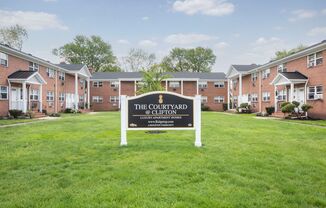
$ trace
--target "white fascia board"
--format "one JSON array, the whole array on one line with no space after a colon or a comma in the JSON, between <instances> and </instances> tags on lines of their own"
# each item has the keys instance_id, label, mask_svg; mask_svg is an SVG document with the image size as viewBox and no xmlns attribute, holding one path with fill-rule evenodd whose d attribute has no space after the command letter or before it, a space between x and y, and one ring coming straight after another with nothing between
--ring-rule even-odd
<instances>
[{"instance_id":1,"label":"white fascia board","mask_svg":"<svg viewBox=\"0 0 326 208\"><path fill-rule=\"evenodd\" d=\"M304 57L309 55L326 49L326 42L324 43L322 43L314 47L298 52L294 54L278 60L273 61L258 67L249 71L249 72L258 71L264 70L278 65Z\"/></svg>"}]
</instances>

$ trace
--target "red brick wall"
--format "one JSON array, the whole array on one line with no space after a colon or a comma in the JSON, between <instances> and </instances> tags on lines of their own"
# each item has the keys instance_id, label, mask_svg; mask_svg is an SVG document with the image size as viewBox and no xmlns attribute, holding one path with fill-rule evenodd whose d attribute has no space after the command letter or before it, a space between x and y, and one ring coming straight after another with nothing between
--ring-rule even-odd
<instances>
[{"instance_id":1,"label":"red brick wall","mask_svg":"<svg viewBox=\"0 0 326 208\"><path fill-rule=\"evenodd\" d=\"M103 86L101 87L95 87L94 88L93 83L91 80L91 88L90 92L91 96L91 109L95 111L101 111L118 110L119 105L118 101L117 103L110 103L110 99L109 101L110 96L119 96L119 89L117 88L112 88L109 81L103 81ZM96 103L92 101L92 97L94 96L102 96L103 98L103 102L101 103Z\"/></svg>"}]
</instances>

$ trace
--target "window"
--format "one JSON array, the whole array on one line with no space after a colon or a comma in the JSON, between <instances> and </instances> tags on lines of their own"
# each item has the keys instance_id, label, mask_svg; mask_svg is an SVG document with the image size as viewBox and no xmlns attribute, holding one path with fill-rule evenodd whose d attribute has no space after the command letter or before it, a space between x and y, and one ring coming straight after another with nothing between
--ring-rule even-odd
<instances>
[{"instance_id":1,"label":"window","mask_svg":"<svg viewBox=\"0 0 326 208\"><path fill-rule=\"evenodd\" d=\"M59 101L64 101L65 99L65 94L61 92L59 95Z\"/></svg>"},{"instance_id":2,"label":"window","mask_svg":"<svg viewBox=\"0 0 326 208\"><path fill-rule=\"evenodd\" d=\"M286 64L284 63L285 64L281 64L277 66L277 71L280 72L287 72Z\"/></svg>"},{"instance_id":3,"label":"window","mask_svg":"<svg viewBox=\"0 0 326 208\"><path fill-rule=\"evenodd\" d=\"M55 71L53 69L49 68L46 69L47 75L49 78L54 78Z\"/></svg>"},{"instance_id":4,"label":"window","mask_svg":"<svg viewBox=\"0 0 326 208\"><path fill-rule=\"evenodd\" d=\"M314 100L323 99L323 86L311 86L309 87L308 88L308 99L310 100Z\"/></svg>"},{"instance_id":5,"label":"window","mask_svg":"<svg viewBox=\"0 0 326 208\"><path fill-rule=\"evenodd\" d=\"M0 65L6 66L7 68L8 64L8 55L4 53L1 53L0 51Z\"/></svg>"},{"instance_id":6,"label":"window","mask_svg":"<svg viewBox=\"0 0 326 208\"><path fill-rule=\"evenodd\" d=\"M208 100L207 96L201 96L201 103L207 103L208 101Z\"/></svg>"},{"instance_id":7,"label":"window","mask_svg":"<svg viewBox=\"0 0 326 208\"><path fill-rule=\"evenodd\" d=\"M256 94L251 94L251 102L258 102L258 94L254 93ZM248 99L249 99L249 98L248 97Z\"/></svg>"},{"instance_id":8,"label":"window","mask_svg":"<svg viewBox=\"0 0 326 208\"><path fill-rule=\"evenodd\" d=\"M217 103L224 103L224 96L215 96L214 98L214 102Z\"/></svg>"},{"instance_id":9,"label":"window","mask_svg":"<svg viewBox=\"0 0 326 208\"><path fill-rule=\"evenodd\" d=\"M119 88L119 81L111 81L110 84L111 88Z\"/></svg>"},{"instance_id":10,"label":"window","mask_svg":"<svg viewBox=\"0 0 326 208\"><path fill-rule=\"evenodd\" d=\"M109 101L111 103L115 103L119 102L119 96L110 96Z\"/></svg>"},{"instance_id":11,"label":"window","mask_svg":"<svg viewBox=\"0 0 326 208\"><path fill-rule=\"evenodd\" d=\"M232 80L232 85L234 90L236 90L237 84L238 81L236 80Z\"/></svg>"},{"instance_id":12,"label":"window","mask_svg":"<svg viewBox=\"0 0 326 208\"><path fill-rule=\"evenodd\" d=\"M84 96L82 95L80 96L79 97L79 102L84 102Z\"/></svg>"},{"instance_id":13,"label":"window","mask_svg":"<svg viewBox=\"0 0 326 208\"><path fill-rule=\"evenodd\" d=\"M255 72L251 74L251 78L252 82L255 82L257 79L257 73Z\"/></svg>"},{"instance_id":14,"label":"window","mask_svg":"<svg viewBox=\"0 0 326 208\"><path fill-rule=\"evenodd\" d=\"M59 80L60 80L64 81L65 79L65 72L61 72L61 70L58 74L58 76Z\"/></svg>"},{"instance_id":15,"label":"window","mask_svg":"<svg viewBox=\"0 0 326 208\"><path fill-rule=\"evenodd\" d=\"M270 75L270 69L265 69L267 70L263 70L262 73L262 79L267 79Z\"/></svg>"},{"instance_id":16,"label":"window","mask_svg":"<svg viewBox=\"0 0 326 208\"><path fill-rule=\"evenodd\" d=\"M280 101L285 101L287 96L287 91L285 90L279 90L281 91L277 91L277 100Z\"/></svg>"},{"instance_id":17,"label":"window","mask_svg":"<svg viewBox=\"0 0 326 208\"><path fill-rule=\"evenodd\" d=\"M6 86L0 86L0 99L3 100L7 100L8 98L8 87Z\"/></svg>"},{"instance_id":18,"label":"window","mask_svg":"<svg viewBox=\"0 0 326 208\"><path fill-rule=\"evenodd\" d=\"M30 91L30 100L35 101L37 101L39 98L39 90L33 89L31 90Z\"/></svg>"},{"instance_id":19,"label":"window","mask_svg":"<svg viewBox=\"0 0 326 208\"><path fill-rule=\"evenodd\" d=\"M319 53L316 53L309 55L307 59L308 59L307 62L308 68L315 67L313 66L321 65L323 62L322 52L317 52Z\"/></svg>"},{"instance_id":20,"label":"window","mask_svg":"<svg viewBox=\"0 0 326 208\"><path fill-rule=\"evenodd\" d=\"M54 95L53 91L47 91L47 98L46 96L47 101L54 101Z\"/></svg>"},{"instance_id":21,"label":"window","mask_svg":"<svg viewBox=\"0 0 326 208\"><path fill-rule=\"evenodd\" d=\"M29 70L32 71L38 71L39 69L39 65L37 63L29 62Z\"/></svg>"},{"instance_id":22,"label":"window","mask_svg":"<svg viewBox=\"0 0 326 208\"><path fill-rule=\"evenodd\" d=\"M169 83L169 87L172 88L179 88L180 86L180 82L176 81L170 81Z\"/></svg>"},{"instance_id":23,"label":"window","mask_svg":"<svg viewBox=\"0 0 326 208\"><path fill-rule=\"evenodd\" d=\"M95 103L102 103L103 101L103 97L101 96L92 96L92 101Z\"/></svg>"},{"instance_id":24,"label":"window","mask_svg":"<svg viewBox=\"0 0 326 208\"><path fill-rule=\"evenodd\" d=\"M207 88L207 82L201 81L199 83L198 81L198 86L200 89Z\"/></svg>"},{"instance_id":25,"label":"window","mask_svg":"<svg viewBox=\"0 0 326 208\"><path fill-rule=\"evenodd\" d=\"M95 81L94 83L93 81L93 87L102 87L103 86L103 82L99 81Z\"/></svg>"},{"instance_id":26,"label":"window","mask_svg":"<svg viewBox=\"0 0 326 208\"><path fill-rule=\"evenodd\" d=\"M262 96L263 94L263 101L270 101L270 92L263 92Z\"/></svg>"},{"instance_id":27,"label":"window","mask_svg":"<svg viewBox=\"0 0 326 208\"><path fill-rule=\"evenodd\" d=\"M225 86L224 82L214 82L214 87L219 88L224 88Z\"/></svg>"}]
</instances>

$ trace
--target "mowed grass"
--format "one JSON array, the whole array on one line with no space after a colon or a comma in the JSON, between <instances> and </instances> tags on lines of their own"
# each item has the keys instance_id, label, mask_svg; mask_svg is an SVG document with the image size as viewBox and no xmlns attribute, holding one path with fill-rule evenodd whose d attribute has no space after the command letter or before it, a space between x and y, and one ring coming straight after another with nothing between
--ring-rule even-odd
<instances>
[{"instance_id":1,"label":"mowed grass","mask_svg":"<svg viewBox=\"0 0 326 208\"><path fill-rule=\"evenodd\" d=\"M120 147L120 121L118 112L65 117L58 120L0 129L0 207L210 207L326 207L326 129L322 128L268 120L259 120L250 116L232 115L204 111L202 118L202 137L204 146L200 148L194 147L194 131L169 131L163 134L152 135L141 131L128 131L128 147Z\"/></svg>"}]
</instances>

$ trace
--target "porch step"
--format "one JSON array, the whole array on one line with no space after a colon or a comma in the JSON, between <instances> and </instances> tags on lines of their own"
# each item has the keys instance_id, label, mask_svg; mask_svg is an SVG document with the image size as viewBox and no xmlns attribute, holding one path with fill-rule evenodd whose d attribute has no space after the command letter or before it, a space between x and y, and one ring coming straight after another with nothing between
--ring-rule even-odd
<instances>
[{"instance_id":1,"label":"porch step","mask_svg":"<svg viewBox=\"0 0 326 208\"><path fill-rule=\"evenodd\" d=\"M282 118L284 118L284 113L280 112L276 112L272 114L273 117Z\"/></svg>"},{"instance_id":2,"label":"porch step","mask_svg":"<svg viewBox=\"0 0 326 208\"><path fill-rule=\"evenodd\" d=\"M43 113L39 112L32 112L33 114L34 119L35 118L40 118L45 117L47 116Z\"/></svg>"}]
</instances>

